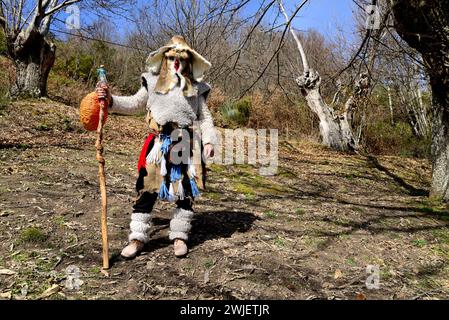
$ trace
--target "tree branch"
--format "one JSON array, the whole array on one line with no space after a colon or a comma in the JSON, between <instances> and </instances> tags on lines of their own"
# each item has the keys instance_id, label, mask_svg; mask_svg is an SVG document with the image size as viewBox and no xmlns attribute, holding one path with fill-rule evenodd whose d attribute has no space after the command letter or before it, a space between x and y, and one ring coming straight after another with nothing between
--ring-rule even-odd
<instances>
[{"instance_id":1,"label":"tree branch","mask_svg":"<svg viewBox=\"0 0 449 320\"><path fill-rule=\"evenodd\" d=\"M37 11L36 13L39 15L42 15L44 11L44 5L43 0L38 0Z\"/></svg>"},{"instance_id":2,"label":"tree branch","mask_svg":"<svg viewBox=\"0 0 449 320\"><path fill-rule=\"evenodd\" d=\"M5 9L3 8L4 4L6 6L2 0L0 3L0 26L5 32L6 34L7 28L7 22L6 15L4 11Z\"/></svg>"},{"instance_id":3,"label":"tree branch","mask_svg":"<svg viewBox=\"0 0 449 320\"><path fill-rule=\"evenodd\" d=\"M55 6L51 9L50 10L45 12L44 16L47 16L51 15L56 12L64 8L65 7L69 6L76 3L80 2L82 0L67 0L65 1L64 1L60 4ZM57 4L57 1L56 2Z\"/></svg>"},{"instance_id":4,"label":"tree branch","mask_svg":"<svg viewBox=\"0 0 449 320\"><path fill-rule=\"evenodd\" d=\"M3 11L0 7L0 27L3 29L7 28L6 27L6 18L5 20L3 13Z\"/></svg>"},{"instance_id":5,"label":"tree branch","mask_svg":"<svg viewBox=\"0 0 449 320\"><path fill-rule=\"evenodd\" d=\"M346 66L346 67L339 71L337 75L333 77L334 79L341 76L345 71L349 69L365 47L365 45L369 44L369 40L371 37L372 33L372 29L367 28L369 29L366 30L365 36L359 48L355 54L353 56L350 61ZM372 0L371 3L372 6L377 6L377 0ZM364 11L364 7L363 9L356 1L352 1L363 11ZM385 20L387 19L386 17Z\"/></svg>"},{"instance_id":6,"label":"tree branch","mask_svg":"<svg viewBox=\"0 0 449 320\"><path fill-rule=\"evenodd\" d=\"M14 29L17 30L19 29L21 20L22 20L23 10L25 0L20 0L19 7L17 13L17 18L15 26L14 24Z\"/></svg>"},{"instance_id":7,"label":"tree branch","mask_svg":"<svg viewBox=\"0 0 449 320\"><path fill-rule=\"evenodd\" d=\"M305 52L302 44L298 37L291 26L291 21L293 20L289 18L284 7L282 3L282 0L278 0L279 5L281 11L285 18L287 26L287 28L290 27L290 30L298 47L303 65L304 71L305 73L309 72L309 66ZM304 6L308 1L309 0L304 0L304 2L298 7L300 8Z\"/></svg>"},{"instance_id":8,"label":"tree branch","mask_svg":"<svg viewBox=\"0 0 449 320\"><path fill-rule=\"evenodd\" d=\"M36 10L37 6L36 7L34 10L30 10L30 11L25 19L22 19L22 23L17 27L16 32L18 33L24 28L28 21Z\"/></svg>"}]
</instances>

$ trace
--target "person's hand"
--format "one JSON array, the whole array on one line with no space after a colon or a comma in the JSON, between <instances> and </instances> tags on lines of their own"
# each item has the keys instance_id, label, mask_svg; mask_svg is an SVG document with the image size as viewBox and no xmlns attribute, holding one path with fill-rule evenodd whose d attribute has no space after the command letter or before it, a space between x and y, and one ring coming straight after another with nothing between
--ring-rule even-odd
<instances>
[{"instance_id":1,"label":"person's hand","mask_svg":"<svg viewBox=\"0 0 449 320\"><path fill-rule=\"evenodd\" d=\"M210 158L214 156L214 148L212 144L206 144L204 147L204 154L206 158Z\"/></svg>"},{"instance_id":2,"label":"person's hand","mask_svg":"<svg viewBox=\"0 0 449 320\"><path fill-rule=\"evenodd\" d=\"M107 99L107 101L111 101L111 94L110 94L108 85L103 83L98 83L96 88L96 92L99 99Z\"/></svg>"}]
</instances>

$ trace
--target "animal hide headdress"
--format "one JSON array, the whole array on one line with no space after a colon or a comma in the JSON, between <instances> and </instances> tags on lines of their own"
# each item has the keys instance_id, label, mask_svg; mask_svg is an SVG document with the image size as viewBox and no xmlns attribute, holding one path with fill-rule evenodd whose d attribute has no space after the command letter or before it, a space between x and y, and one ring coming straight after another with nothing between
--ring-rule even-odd
<instances>
[{"instance_id":1,"label":"animal hide headdress","mask_svg":"<svg viewBox=\"0 0 449 320\"><path fill-rule=\"evenodd\" d=\"M181 77L181 87L183 90L184 96L189 97L197 95L197 90L193 85L193 81L201 82L203 80L204 74L211 66L211 63L189 46L182 36L174 36L166 45L151 53L150 54L146 61L147 69L154 74L159 76L158 80L155 87L155 92L163 94L167 94L170 90L174 88L178 82L177 76ZM174 75L168 72L168 59L172 59L174 58L188 61L187 65L181 75Z\"/></svg>"}]
</instances>

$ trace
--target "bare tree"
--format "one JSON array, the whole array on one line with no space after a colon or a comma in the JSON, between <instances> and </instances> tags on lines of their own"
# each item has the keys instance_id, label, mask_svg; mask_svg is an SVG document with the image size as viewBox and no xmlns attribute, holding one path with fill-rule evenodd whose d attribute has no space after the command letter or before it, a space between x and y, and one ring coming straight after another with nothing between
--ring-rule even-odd
<instances>
[{"instance_id":1,"label":"bare tree","mask_svg":"<svg viewBox=\"0 0 449 320\"><path fill-rule=\"evenodd\" d=\"M78 3L88 6L94 10L98 10L98 8L106 9L118 4L123 4L127 1L110 1L106 4L104 1L74 0L38 0L34 1L20 0L0 0L0 27L5 33L7 45L7 54L14 63L16 68L16 78L10 92L14 96L27 96L38 97L46 95L47 81L48 75L54 63L56 47L50 35L50 27L53 22L56 15L69 6Z\"/></svg>"},{"instance_id":2,"label":"bare tree","mask_svg":"<svg viewBox=\"0 0 449 320\"><path fill-rule=\"evenodd\" d=\"M322 79L318 72L310 68L307 55L306 54L302 42L294 30L291 27L290 30L296 43L301 59L303 67L303 74L297 78L296 81L311 110L318 116L320 123L320 132L323 144L335 150L344 151L354 151L358 149L358 143L354 136L352 128L353 111L359 99L365 97L370 84L369 79L365 73L360 74L360 78L357 82L354 94L350 96L346 103L342 112L338 112L326 103L321 94L320 89ZM291 21L284 8L281 0L278 0L280 9L286 21L288 27ZM308 1L306 0L300 6L302 6Z\"/></svg>"}]
</instances>

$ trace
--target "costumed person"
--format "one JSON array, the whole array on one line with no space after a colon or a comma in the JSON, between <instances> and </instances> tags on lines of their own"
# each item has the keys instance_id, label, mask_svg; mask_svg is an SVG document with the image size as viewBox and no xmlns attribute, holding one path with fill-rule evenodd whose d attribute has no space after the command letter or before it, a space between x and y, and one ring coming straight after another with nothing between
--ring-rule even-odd
<instances>
[{"instance_id":1,"label":"costumed person","mask_svg":"<svg viewBox=\"0 0 449 320\"><path fill-rule=\"evenodd\" d=\"M90 105L98 104L98 98L108 98L108 112L128 115L142 113L146 108L147 114L146 119L150 128L150 132L142 148L138 163L138 178L136 184L137 196L131 217L129 243L120 254L126 258L133 258L144 249L149 240L153 207L157 199L170 201L176 204L170 224L169 238L174 241L174 252L177 257L185 256L188 251L187 243L194 213L192 206L195 197L199 195L199 190L204 189L206 174L205 159L214 155L214 145L217 139L212 117L207 105L207 98L211 89L209 85L203 81L204 73L212 66L209 62L187 44L182 36L174 36L168 44L151 53L146 62L148 72L141 75L142 86L134 96L116 96L110 94L107 85L98 85L96 91L85 97L81 104ZM200 149L200 161L194 161L193 155L196 132L192 126L197 122L201 136ZM183 140L188 143L187 152Z\"/></svg>"}]
</instances>

